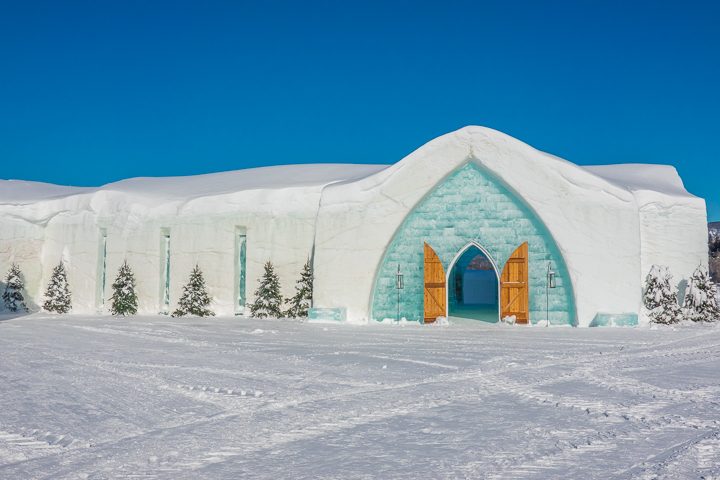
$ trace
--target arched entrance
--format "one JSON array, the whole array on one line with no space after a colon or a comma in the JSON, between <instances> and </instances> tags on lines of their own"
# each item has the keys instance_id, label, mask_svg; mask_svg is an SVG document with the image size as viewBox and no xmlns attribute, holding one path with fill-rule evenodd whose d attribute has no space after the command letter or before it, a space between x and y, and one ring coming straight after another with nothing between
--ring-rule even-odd
<instances>
[{"instance_id":1,"label":"arched entrance","mask_svg":"<svg viewBox=\"0 0 720 480\"><path fill-rule=\"evenodd\" d=\"M448 316L482 321L494 323L499 321L500 313L500 288L499 276L496 264L486 251L476 244L469 244L455 258L449 268L447 279L447 306Z\"/></svg>"},{"instance_id":2,"label":"arched entrance","mask_svg":"<svg viewBox=\"0 0 720 480\"><path fill-rule=\"evenodd\" d=\"M499 318L515 317L517 323L532 323L546 318L548 306L551 324L575 325L575 308L571 280L562 256L550 233L532 209L527 206L520 195L512 191L483 167L470 162L458 169L435 187L409 212L393 237L377 269L371 303L371 318L380 321L399 317L427 323L447 314L447 280L458 256L472 244L485 251L494 262L501 281ZM556 288L545 290L548 263L556 273ZM397 289L398 265L404 277L404 289Z\"/></svg>"},{"instance_id":3,"label":"arched entrance","mask_svg":"<svg viewBox=\"0 0 720 480\"><path fill-rule=\"evenodd\" d=\"M434 249L424 242L424 323L431 323L441 316L451 316L494 323L501 318L512 318L513 323L527 324L530 320L529 313L529 247L527 242L522 243L507 260L500 274L496 263L488 252L478 244L473 242L462 249L450 263L447 277L442 263Z\"/></svg>"}]
</instances>

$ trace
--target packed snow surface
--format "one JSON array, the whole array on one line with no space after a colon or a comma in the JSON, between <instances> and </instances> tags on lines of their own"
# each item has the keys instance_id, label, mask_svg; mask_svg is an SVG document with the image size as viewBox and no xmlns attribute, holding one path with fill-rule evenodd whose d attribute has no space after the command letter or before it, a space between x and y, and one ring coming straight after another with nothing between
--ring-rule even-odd
<instances>
[{"instance_id":1,"label":"packed snow surface","mask_svg":"<svg viewBox=\"0 0 720 480\"><path fill-rule=\"evenodd\" d=\"M720 471L720 332L717 326L650 329L587 329L465 325L425 326L376 325L372 326L322 325L272 320L143 317L125 318L36 315L0 321L0 479L141 478L176 479L221 478L581 478L585 479L718 478Z\"/></svg>"}]
</instances>

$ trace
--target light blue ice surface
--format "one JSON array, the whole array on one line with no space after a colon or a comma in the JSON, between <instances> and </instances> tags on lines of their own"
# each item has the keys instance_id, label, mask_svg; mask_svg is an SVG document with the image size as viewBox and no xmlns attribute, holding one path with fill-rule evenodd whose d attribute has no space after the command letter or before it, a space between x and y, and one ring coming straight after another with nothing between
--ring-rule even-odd
<instances>
[{"instance_id":1,"label":"light blue ice surface","mask_svg":"<svg viewBox=\"0 0 720 480\"><path fill-rule=\"evenodd\" d=\"M603 313L597 313L589 326L592 327L603 327L607 326L628 327L633 327L638 325L638 315L634 313L615 314Z\"/></svg>"}]
</instances>

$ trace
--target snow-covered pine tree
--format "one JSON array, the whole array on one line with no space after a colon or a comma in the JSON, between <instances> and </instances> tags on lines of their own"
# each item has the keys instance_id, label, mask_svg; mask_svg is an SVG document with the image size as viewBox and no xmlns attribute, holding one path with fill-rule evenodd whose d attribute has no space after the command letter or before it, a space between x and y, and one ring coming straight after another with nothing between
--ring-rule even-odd
<instances>
[{"instance_id":1,"label":"snow-covered pine tree","mask_svg":"<svg viewBox=\"0 0 720 480\"><path fill-rule=\"evenodd\" d=\"M214 316L215 314L209 307L211 299L207 292L203 275L198 265L196 265L190 275L189 281L183 288L183 293L178 303L178 307L172 314L173 318L187 315L193 315L202 317L207 316Z\"/></svg>"},{"instance_id":2,"label":"snow-covered pine tree","mask_svg":"<svg viewBox=\"0 0 720 480\"><path fill-rule=\"evenodd\" d=\"M710 278L709 271L700 265L690 278L684 301L685 314L690 320L697 321L720 321L720 307L717 302L716 289L717 288Z\"/></svg>"},{"instance_id":3,"label":"snow-covered pine tree","mask_svg":"<svg viewBox=\"0 0 720 480\"><path fill-rule=\"evenodd\" d=\"M308 316L308 311L312 303L313 289L313 271L309 258L302 270L300 277L295 286L296 291L295 295L287 300L289 307L285 312L285 316L295 318L303 318Z\"/></svg>"},{"instance_id":4,"label":"snow-covered pine tree","mask_svg":"<svg viewBox=\"0 0 720 480\"><path fill-rule=\"evenodd\" d=\"M667 266L653 265L649 273L646 278L646 285L645 292L643 297L645 306L649 311L649 315L652 322L663 324L671 324L679 322L683 319L683 313L677 301L677 293L671 285L672 277Z\"/></svg>"},{"instance_id":5,"label":"snow-covered pine tree","mask_svg":"<svg viewBox=\"0 0 720 480\"><path fill-rule=\"evenodd\" d=\"M111 301L111 313L114 315L133 315L137 313L138 305L137 295L135 290L136 286L136 281L133 273L126 260L124 261L112 286L113 290L113 294L110 299Z\"/></svg>"},{"instance_id":6,"label":"snow-covered pine tree","mask_svg":"<svg viewBox=\"0 0 720 480\"><path fill-rule=\"evenodd\" d=\"M250 307L251 315L258 318L273 317L278 318L282 317L283 313L281 308L283 301L280 289L279 279L275 271L272 263L269 261L264 264L264 272L259 285L255 293L256 300Z\"/></svg>"},{"instance_id":7,"label":"snow-covered pine tree","mask_svg":"<svg viewBox=\"0 0 720 480\"><path fill-rule=\"evenodd\" d=\"M66 271L62 260L54 269L45 294L46 299L42 306L47 312L62 313L68 313L71 309L71 294L69 288Z\"/></svg>"},{"instance_id":8,"label":"snow-covered pine tree","mask_svg":"<svg viewBox=\"0 0 720 480\"><path fill-rule=\"evenodd\" d=\"M5 308L11 312L23 311L27 312L28 310L22 292L24 288L24 284L21 271L18 265L13 262L5 280L5 289L2 296Z\"/></svg>"}]
</instances>

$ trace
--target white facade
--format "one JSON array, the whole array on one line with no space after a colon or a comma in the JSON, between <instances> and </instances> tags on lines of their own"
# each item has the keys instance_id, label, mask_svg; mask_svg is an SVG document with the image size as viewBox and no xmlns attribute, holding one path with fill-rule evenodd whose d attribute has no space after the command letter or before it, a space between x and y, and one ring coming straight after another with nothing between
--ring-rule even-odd
<instances>
[{"instance_id":1,"label":"white facade","mask_svg":"<svg viewBox=\"0 0 720 480\"><path fill-rule=\"evenodd\" d=\"M705 201L688 193L673 167L649 165L582 167L539 151L502 133L481 127L467 127L431 141L394 165L303 165L270 167L199 176L128 180L96 188L59 187L20 181L0 181L0 269L6 270L12 261L19 264L25 276L27 291L38 305L53 268L62 259L68 268L74 313L88 313L107 310L110 286L122 261L127 259L137 276L141 313L157 313L173 308L194 264L202 268L218 314L232 315L244 311L239 303L239 236L245 236L247 257L245 272L247 301L251 302L264 262L272 260L280 276L285 295L290 295L303 264L312 254L315 272L314 307L346 308L348 321L364 322L370 318L372 292L377 269L388 246L404 219L425 195L454 171L470 161L489 171L511 189L535 212L551 233L565 261L572 282L579 326L587 326L597 313L640 313L642 284L652 263L668 265L680 284L699 265L708 263ZM169 250L169 305L165 306L165 250Z\"/></svg>"}]
</instances>

